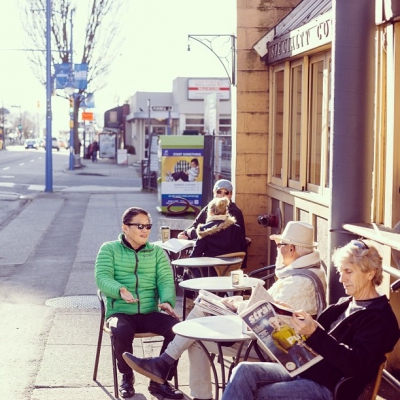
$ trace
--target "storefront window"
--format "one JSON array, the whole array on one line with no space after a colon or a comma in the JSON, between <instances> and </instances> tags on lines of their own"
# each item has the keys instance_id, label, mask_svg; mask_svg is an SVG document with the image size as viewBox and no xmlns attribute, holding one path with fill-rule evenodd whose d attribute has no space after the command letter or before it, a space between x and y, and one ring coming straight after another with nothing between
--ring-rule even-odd
<instances>
[{"instance_id":1,"label":"storefront window","mask_svg":"<svg viewBox=\"0 0 400 400\"><path fill-rule=\"evenodd\" d=\"M316 185L320 185L321 181L321 153L322 123L322 110L323 102L322 104L323 92L323 80L324 64L322 60L317 62L312 62L310 65L310 120L309 143L308 166L308 183Z\"/></svg>"},{"instance_id":2,"label":"storefront window","mask_svg":"<svg viewBox=\"0 0 400 400\"><path fill-rule=\"evenodd\" d=\"M270 143L271 164L270 169L271 183L304 191L308 191L324 195L329 194L329 143L330 129L329 125L330 115L330 79L331 51L312 56L308 56L289 62L272 67L271 74L271 91L270 100L271 104Z\"/></svg>"},{"instance_id":3,"label":"storefront window","mask_svg":"<svg viewBox=\"0 0 400 400\"><path fill-rule=\"evenodd\" d=\"M273 154L272 152L273 161L272 166L273 164L272 177L282 178L283 158L283 124L284 102L284 70L274 72L273 101L274 105L273 118L273 131L272 138Z\"/></svg>"},{"instance_id":4,"label":"storefront window","mask_svg":"<svg viewBox=\"0 0 400 400\"><path fill-rule=\"evenodd\" d=\"M291 130L289 138L289 171L288 178L299 183L300 179L301 146L302 108L302 65L296 65L291 70L291 111L290 109L291 117Z\"/></svg>"}]
</instances>

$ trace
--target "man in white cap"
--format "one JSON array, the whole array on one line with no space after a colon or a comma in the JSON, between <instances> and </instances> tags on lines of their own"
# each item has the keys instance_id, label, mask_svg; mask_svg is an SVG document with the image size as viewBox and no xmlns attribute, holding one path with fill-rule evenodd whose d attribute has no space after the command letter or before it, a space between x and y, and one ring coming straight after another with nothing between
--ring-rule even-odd
<instances>
[{"instance_id":1,"label":"man in white cap","mask_svg":"<svg viewBox=\"0 0 400 400\"><path fill-rule=\"evenodd\" d=\"M292 221L287 224L283 233L279 235L275 234L271 235L270 239L275 241L278 252L276 262L275 274L278 279L269 290L274 300L288 303L292 308L297 309L296 305L301 304L303 309L308 309L311 315L317 315L325 308L326 304L325 294L326 288L326 275L324 270L321 265L320 254L316 248L317 244L314 240L314 230L313 226L307 223L299 221Z\"/></svg>"},{"instance_id":2,"label":"man in white cap","mask_svg":"<svg viewBox=\"0 0 400 400\"><path fill-rule=\"evenodd\" d=\"M241 211L237 206L232 200L233 187L231 182L225 179L221 179L216 182L213 189L213 194L214 198L227 197L230 201L228 209L230 215L236 219L236 223L242 228L243 236L245 239L245 228L243 215ZM205 224L207 219L207 206L205 206L198 215L194 221L191 226L184 231L179 233L178 236L179 239L197 239L197 234L196 229L199 224Z\"/></svg>"}]
</instances>

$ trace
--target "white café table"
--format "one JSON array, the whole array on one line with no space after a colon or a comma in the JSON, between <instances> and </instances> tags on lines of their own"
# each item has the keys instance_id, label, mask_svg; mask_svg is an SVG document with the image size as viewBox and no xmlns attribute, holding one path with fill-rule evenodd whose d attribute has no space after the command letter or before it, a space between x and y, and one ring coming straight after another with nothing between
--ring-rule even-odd
<instances>
[{"instance_id":1,"label":"white caf\u00e9 table","mask_svg":"<svg viewBox=\"0 0 400 400\"><path fill-rule=\"evenodd\" d=\"M191 257L185 258L175 260L170 263L175 267L183 267L184 269L188 269L199 268L202 274L202 269L207 268L208 270L208 276L211 268L215 266L227 266L238 263L242 262L242 258L238 257Z\"/></svg>"},{"instance_id":2,"label":"white caf\u00e9 table","mask_svg":"<svg viewBox=\"0 0 400 400\"><path fill-rule=\"evenodd\" d=\"M247 283L243 286L232 286L230 275L225 277L207 277L191 279L184 281L180 282L179 285L183 290L183 321L186 317L186 292L191 290L197 292L201 289L216 293L238 292L242 292L247 290L251 290L259 282L264 285L266 283L262 280L257 278L250 277Z\"/></svg>"},{"instance_id":3,"label":"white caf\u00e9 table","mask_svg":"<svg viewBox=\"0 0 400 400\"><path fill-rule=\"evenodd\" d=\"M236 356L235 363L237 364L240 359L241 354L244 344L249 341L255 340L255 336L250 334L242 333L242 319L237 315L230 315L228 316L215 316L196 318L180 322L173 327L174 333L178 335L198 341L208 358L212 369L215 381L215 400L219 399L219 389L224 390L226 385L225 368L223 358L223 342L241 342ZM220 358L221 372L221 383L220 385L215 365L213 359L203 342L204 341L216 342Z\"/></svg>"}]
</instances>

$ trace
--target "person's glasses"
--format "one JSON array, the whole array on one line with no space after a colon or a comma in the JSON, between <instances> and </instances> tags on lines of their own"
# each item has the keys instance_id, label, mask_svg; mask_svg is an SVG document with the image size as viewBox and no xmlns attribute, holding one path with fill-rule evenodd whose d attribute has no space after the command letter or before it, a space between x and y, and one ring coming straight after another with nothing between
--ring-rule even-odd
<instances>
[{"instance_id":1,"label":"person's glasses","mask_svg":"<svg viewBox=\"0 0 400 400\"><path fill-rule=\"evenodd\" d=\"M225 195L229 195L230 193L229 191L225 190L217 190L216 193L220 195L221 194Z\"/></svg>"},{"instance_id":2,"label":"person's glasses","mask_svg":"<svg viewBox=\"0 0 400 400\"><path fill-rule=\"evenodd\" d=\"M289 245L285 243L278 243L277 245L277 249L278 247L279 249L284 246Z\"/></svg>"},{"instance_id":3,"label":"person's glasses","mask_svg":"<svg viewBox=\"0 0 400 400\"><path fill-rule=\"evenodd\" d=\"M152 226L152 224L148 224L132 223L127 223L124 225L131 226L136 226L139 230L143 230L145 227L147 230L151 230Z\"/></svg>"},{"instance_id":4,"label":"person's glasses","mask_svg":"<svg viewBox=\"0 0 400 400\"><path fill-rule=\"evenodd\" d=\"M349 243L351 244L362 250L368 250L369 248L366 243L362 240L360 239L356 239L358 240L353 240Z\"/></svg>"}]
</instances>

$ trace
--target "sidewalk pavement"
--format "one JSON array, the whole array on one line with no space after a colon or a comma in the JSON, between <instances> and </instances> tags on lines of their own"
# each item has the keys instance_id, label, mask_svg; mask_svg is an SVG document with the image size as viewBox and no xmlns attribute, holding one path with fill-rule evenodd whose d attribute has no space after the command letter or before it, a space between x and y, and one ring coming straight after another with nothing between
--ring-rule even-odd
<instances>
[{"instance_id":1,"label":"sidewalk pavement","mask_svg":"<svg viewBox=\"0 0 400 400\"><path fill-rule=\"evenodd\" d=\"M152 214L154 226L150 240L159 240L157 201L157 193L143 192L140 187L115 189L104 187L71 187L56 193L37 193L25 204L18 206L16 199L8 198L9 203L15 202L13 209L0 207L0 241L1 245L0 272L2 279L0 299L0 313L3 330L0 351L2 355L0 363L0 398L40 400L76 399L95 400L114 398L110 343L108 335L104 333L97 381L92 380L93 370L99 329L100 313L93 273L95 260L99 247L104 241L116 239L120 231L122 213L129 207L135 205L143 207ZM85 167L65 172L70 174L89 173L99 173L110 176L120 175L137 178L138 168L120 165L105 159L94 163L84 161ZM162 337L134 341L134 353L140 357L157 356L160 350ZM188 374L189 364L186 351L178 364L179 388L189 400ZM147 391L148 379L136 373L134 400L158 399ZM177 311L181 314L181 297L177 301Z\"/></svg>"}]
</instances>

